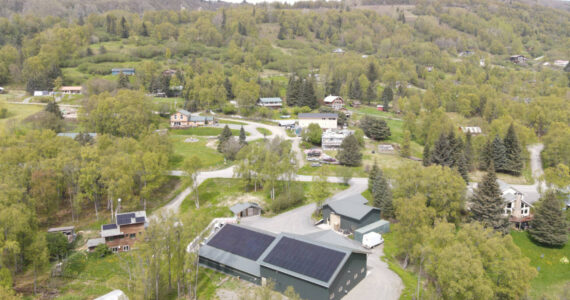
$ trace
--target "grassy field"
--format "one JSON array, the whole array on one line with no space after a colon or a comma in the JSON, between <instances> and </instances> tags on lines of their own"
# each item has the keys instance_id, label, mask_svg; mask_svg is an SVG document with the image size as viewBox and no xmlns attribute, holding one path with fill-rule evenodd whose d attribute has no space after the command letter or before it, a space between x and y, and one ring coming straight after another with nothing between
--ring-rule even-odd
<instances>
[{"instance_id":1,"label":"grassy field","mask_svg":"<svg viewBox=\"0 0 570 300\"><path fill-rule=\"evenodd\" d=\"M188 136L180 135L170 135L170 141L172 142L174 153L169 163L170 167L175 169L180 168L184 159L193 155L197 156L202 160L203 166L206 169L218 166L223 165L224 161L224 157L216 149L206 146L209 140L204 138L199 138L197 142L186 143L185 140L189 138Z\"/></svg>"},{"instance_id":2,"label":"grassy field","mask_svg":"<svg viewBox=\"0 0 570 300\"><path fill-rule=\"evenodd\" d=\"M272 133L271 131L265 128L259 127L257 127L256 130L260 133L266 136L270 136Z\"/></svg>"},{"instance_id":3,"label":"grassy field","mask_svg":"<svg viewBox=\"0 0 570 300\"><path fill-rule=\"evenodd\" d=\"M39 111L44 109L44 106L40 105L36 105L14 104L4 103L0 101L0 107L7 108L8 112L8 117L4 119L0 119L0 132L2 132L6 126L8 124L12 122L17 122Z\"/></svg>"},{"instance_id":4,"label":"grassy field","mask_svg":"<svg viewBox=\"0 0 570 300\"><path fill-rule=\"evenodd\" d=\"M178 135L185 135L206 136L216 136L220 135L223 129L224 128L212 127L192 127L194 128L176 129L171 130L172 133ZM239 136L239 130L235 129L231 130L233 135L235 136Z\"/></svg>"},{"instance_id":5,"label":"grassy field","mask_svg":"<svg viewBox=\"0 0 570 300\"><path fill-rule=\"evenodd\" d=\"M242 125L247 125L247 123L236 121L230 120L224 119L226 120L220 120L217 122L221 124L225 124Z\"/></svg>"},{"instance_id":6,"label":"grassy field","mask_svg":"<svg viewBox=\"0 0 570 300\"><path fill-rule=\"evenodd\" d=\"M570 258L570 246L568 243L562 248L550 248L538 246L530 240L527 232L512 231L511 235L514 241L521 250L524 255L530 258L532 267L540 268L538 276L531 282L531 288L530 295L532 299L565 299L560 297L564 291L569 291L570 287L570 264L565 264L560 261L562 257Z\"/></svg>"}]
</instances>

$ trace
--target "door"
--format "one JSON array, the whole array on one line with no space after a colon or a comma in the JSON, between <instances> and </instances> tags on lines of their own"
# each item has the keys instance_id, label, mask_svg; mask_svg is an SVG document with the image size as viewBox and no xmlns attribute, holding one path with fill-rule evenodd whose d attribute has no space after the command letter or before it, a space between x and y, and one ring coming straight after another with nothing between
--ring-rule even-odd
<instances>
[{"instance_id":1,"label":"door","mask_svg":"<svg viewBox=\"0 0 570 300\"><path fill-rule=\"evenodd\" d=\"M340 226L341 222L340 216L333 213L331 213L330 216L330 224L333 230L338 231L340 230Z\"/></svg>"}]
</instances>

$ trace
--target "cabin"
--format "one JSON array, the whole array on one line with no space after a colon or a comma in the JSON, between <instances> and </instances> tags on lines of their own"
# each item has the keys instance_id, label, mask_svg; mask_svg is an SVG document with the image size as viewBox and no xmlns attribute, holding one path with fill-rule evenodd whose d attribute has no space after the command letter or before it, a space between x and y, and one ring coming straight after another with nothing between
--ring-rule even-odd
<instances>
[{"instance_id":1,"label":"cabin","mask_svg":"<svg viewBox=\"0 0 570 300\"><path fill-rule=\"evenodd\" d=\"M261 207L256 203L253 203L249 202L247 203L240 203L233 205L230 209L234 214L236 218L241 218L253 216L260 215L262 211Z\"/></svg>"},{"instance_id":2,"label":"cabin","mask_svg":"<svg viewBox=\"0 0 570 300\"><path fill-rule=\"evenodd\" d=\"M322 210L323 221L330 226L332 230L348 233L352 233L357 229L371 224L380 220L380 209L378 208L367 205L368 201L367 199L360 195L356 195L330 202L323 205Z\"/></svg>"},{"instance_id":3,"label":"cabin","mask_svg":"<svg viewBox=\"0 0 570 300\"><path fill-rule=\"evenodd\" d=\"M336 110L339 110L343 108L344 104L344 100L339 96L334 96L330 95L326 97L325 97L323 101L323 103L327 106L332 108Z\"/></svg>"},{"instance_id":4,"label":"cabin","mask_svg":"<svg viewBox=\"0 0 570 300\"><path fill-rule=\"evenodd\" d=\"M121 74L129 76L134 75L135 75L135 69L133 68L113 68L112 71L112 75L117 75Z\"/></svg>"},{"instance_id":5,"label":"cabin","mask_svg":"<svg viewBox=\"0 0 570 300\"><path fill-rule=\"evenodd\" d=\"M384 106L382 105L377 105L377 111L384 111Z\"/></svg>"},{"instance_id":6,"label":"cabin","mask_svg":"<svg viewBox=\"0 0 570 300\"><path fill-rule=\"evenodd\" d=\"M519 64L525 63L527 60L527 58L525 56L521 55L513 55L509 58L512 63Z\"/></svg>"},{"instance_id":7,"label":"cabin","mask_svg":"<svg viewBox=\"0 0 570 300\"><path fill-rule=\"evenodd\" d=\"M50 228L48 229L48 233L61 233L66 236L67 239L69 243L73 242L74 241L76 236L75 231L75 227L73 226L68 226L66 227L62 227Z\"/></svg>"},{"instance_id":8,"label":"cabin","mask_svg":"<svg viewBox=\"0 0 570 300\"><path fill-rule=\"evenodd\" d=\"M281 98L277 97L272 97L270 98L259 98L257 102L257 105L261 107L265 107L273 109L278 109L282 108L283 104L283 100Z\"/></svg>"},{"instance_id":9,"label":"cabin","mask_svg":"<svg viewBox=\"0 0 570 300\"><path fill-rule=\"evenodd\" d=\"M193 115L189 112L180 108L178 111L170 116L170 128L179 128L198 127L215 124L215 120L213 116L201 116Z\"/></svg>"},{"instance_id":10,"label":"cabin","mask_svg":"<svg viewBox=\"0 0 570 300\"><path fill-rule=\"evenodd\" d=\"M82 87L80 86L62 86L60 89L60 91L64 94L68 95L77 94L82 94Z\"/></svg>"},{"instance_id":11,"label":"cabin","mask_svg":"<svg viewBox=\"0 0 570 300\"><path fill-rule=\"evenodd\" d=\"M299 127L303 128L307 128L311 124L317 124L323 129L336 129L338 126L338 115L334 113L298 113L298 123Z\"/></svg>"}]
</instances>

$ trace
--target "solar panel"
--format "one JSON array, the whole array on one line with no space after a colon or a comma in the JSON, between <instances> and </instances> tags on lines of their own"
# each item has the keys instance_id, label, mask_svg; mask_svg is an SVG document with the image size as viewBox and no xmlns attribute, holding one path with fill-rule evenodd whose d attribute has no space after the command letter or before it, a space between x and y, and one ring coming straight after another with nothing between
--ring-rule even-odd
<instances>
[{"instance_id":1,"label":"solar panel","mask_svg":"<svg viewBox=\"0 0 570 300\"><path fill-rule=\"evenodd\" d=\"M131 219L135 217L135 214L133 213L124 213L126 214L121 214L117 215L117 223L118 225L122 225L131 224Z\"/></svg>"},{"instance_id":2,"label":"solar panel","mask_svg":"<svg viewBox=\"0 0 570 300\"><path fill-rule=\"evenodd\" d=\"M145 222L145 217L138 217L135 219L135 223L140 223Z\"/></svg>"},{"instance_id":3,"label":"solar panel","mask_svg":"<svg viewBox=\"0 0 570 300\"><path fill-rule=\"evenodd\" d=\"M343 259L346 253L344 253L327 248L315 245L305 242L285 237L283 237L275 246L271 252L265 257L264 262L325 282L327 283Z\"/></svg>"},{"instance_id":4,"label":"solar panel","mask_svg":"<svg viewBox=\"0 0 570 300\"><path fill-rule=\"evenodd\" d=\"M240 227L228 224L226 224L207 244L211 246L227 252L253 260L257 260L261 255L273 241L275 237Z\"/></svg>"},{"instance_id":5,"label":"solar panel","mask_svg":"<svg viewBox=\"0 0 570 300\"><path fill-rule=\"evenodd\" d=\"M115 224L106 224L102 226L103 231L104 230L108 230L115 229L117 228L117 225Z\"/></svg>"}]
</instances>

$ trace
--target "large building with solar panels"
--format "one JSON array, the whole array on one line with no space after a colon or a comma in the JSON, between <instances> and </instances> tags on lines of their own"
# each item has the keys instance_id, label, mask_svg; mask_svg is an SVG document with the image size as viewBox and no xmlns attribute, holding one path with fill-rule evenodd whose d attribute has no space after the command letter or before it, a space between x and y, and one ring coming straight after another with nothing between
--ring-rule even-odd
<instances>
[{"instance_id":1,"label":"large building with solar panels","mask_svg":"<svg viewBox=\"0 0 570 300\"><path fill-rule=\"evenodd\" d=\"M137 211L135 212L129 212L117 214L115 219L115 223L101 225L101 237L96 239L91 239L87 241L88 250L90 251L94 250L96 246L105 243L114 253L119 252L127 251L131 250L138 237L142 235L145 229L148 225L148 222L145 211Z\"/></svg>"},{"instance_id":2,"label":"large building with solar panels","mask_svg":"<svg viewBox=\"0 0 570 300\"><path fill-rule=\"evenodd\" d=\"M283 233L277 235L269 232L241 225L226 224L202 245L199 251L199 264L257 284L264 284L270 281L274 283L276 290L283 292L291 285L303 299L327 300L340 299L345 295L366 276L366 250L362 249L359 244L331 231L322 231L306 235L299 235Z\"/></svg>"}]
</instances>

